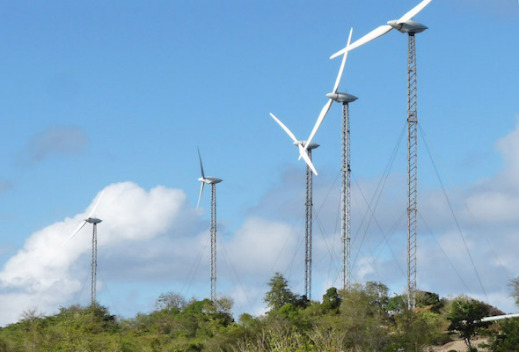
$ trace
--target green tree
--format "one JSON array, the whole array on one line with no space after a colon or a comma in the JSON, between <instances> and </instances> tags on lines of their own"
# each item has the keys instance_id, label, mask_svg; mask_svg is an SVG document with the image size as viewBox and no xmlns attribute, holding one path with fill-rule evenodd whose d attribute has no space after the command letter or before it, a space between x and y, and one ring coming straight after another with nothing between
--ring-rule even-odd
<instances>
[{"instance_id":1,"label":"green tree","mask_svg":"<svg viewBox=\"0 0 519 352\"><path fill-rule=\"evenodd\" d=\"M416 306L419 307L427 308L435 313L439 313L444 306L444 301L440 300L439 295L435 293L424 291L418 291L416 298Z\"/></svg>"},{"instance_id":2,"label":"green tree","mask_svg":"<svg viewBox=\"0 0 519 352\"><path fill-rule=\"evenodd\" d=\"M388 314L383 308L387 300L387 287L372 283L366 283L366 285L354 284L347 289L340 292L343 299L335 326L341 331L345 331L344 342L344 349L356 351L384 351L388 345Z\"/></svg>"},{"instance_id":3,"label":"green tree","mask_svg":"<svg viewBox=\"0 0 519 352\"><path fill-rule=\"evenodd\" d=\"M155 303L156 310L171 310L173 309L177 311L181 311L187 304L186 299L181 295L175 292L169 291L169 292L161 294Z\"/></svg>"},{"instance_id":4,"label":"green tree","mask_svg":"<svg viewBox=\"0 0 519 352\"><path fill-rule=\"evenodd\" d=\"M271 310L278 310L282 307L287 304L294 304L296 300L296 297L288 287L288 283L282 274L277 272L271 279L268 284L270 290L266 292L264 299L265 302Z\"/></svg>"},{"instance_id":5,"label":"green tree","mask_svg":"<svg viewBox=\"0 0 519 352\"><path fill-rule=\"evenodd\" d=\"M519 352L519 319L516 318L512 319L506 319L502 321L497 324L498 330L494 332L491 338L490 345L490 350L493 352Z\"/></svg>"},{"instance_id":6,"label":"green tree","mask_svg":"<svg viewBox=\"0 0 519 352\"><path fill-rule=\"evenodd\" d=\"M335 310L339 308L341 304L342 300L342 299L339 295L337 288L333 287L330 287L323 296L322 301L322 306L326 311Z\"/></svg>"},{"instance_id":7,"label":"green tree","mask_svg":"<svg viewBox=\"0 0 519 352\"><path fill-rule=\"evenodd\" d=\"M451 302L451 306L447 318L450 322L448 330L452 332L456 332L461 338L463 338L469 350L473 350L471 340L477 333L480 328L488 327L488 323L481 322L481 319L489 315L490 310L490 306L482 302L466 297L459 297Z\"/></svg>"},{"instance_id":8,"label":"green tree","mask_svg":"<svg viewBox=\"0 0 519 352\"><path fill-rule=\"evenodd\" d=\"M407 297L404 295L395 295L389 299L386 308L389 314L400 314L404 312L407 308Z\"/></svg>"},{"instance_id":9,"label":"green tree","mask_svg":"<svg viewBox=\"0 0 519 352\"><path fill-rule=\"evenodd\" d=\"M397 333L394 335L396 342L395 347L402 348L406 351L422 351L427 346L446 343L449 337L443 332L447 322L444 317L427 309L419 309L411 310L405 309L402 313L395 316L395 321Z\"/></svg>"}]
</instances>

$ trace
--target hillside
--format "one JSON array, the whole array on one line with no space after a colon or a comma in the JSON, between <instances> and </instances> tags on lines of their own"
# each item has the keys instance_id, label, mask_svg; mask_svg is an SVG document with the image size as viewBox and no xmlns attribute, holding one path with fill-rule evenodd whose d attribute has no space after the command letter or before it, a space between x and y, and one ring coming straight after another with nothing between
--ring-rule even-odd
<instances>
[{"instance_id":1,"label":"hillside","mask_svg":"<svg viewBox=\"0 0 519 352\"><path fill-rule=\"evenodd\" d=\"M161 295L157 300L156 310L148 314L139 314L132 319L115 318L104 306L96 305L88 307L74 306L60 309L58 314L51 316L40 316L34 311L27 311L19 322L0 329L0 352L35 351L217 351L242 352L277 351L281 352L318 351L433 351L438 352L467 351L470 343L473 351L519 351L519 321L511 320L492 325L476 321L487 315L502 314L499 310L484 303L464 296L450 300L442 299L434 293L420 291L417 297L417 308L408 311L406 297L399 295L390 297L386 285L370 281L364 285L355 285L346 290L329 289L319 302L308 301L290 291L283 276L276 274L269 283L270 289L265 295L265 302L270 309L265 316L255 317L243 313L237 320L231 315L232 301L223 297L213 302L207 299L189 301L172 292ZM483 342L487 347L480 347Z\"/></svg>"}]
</instances>

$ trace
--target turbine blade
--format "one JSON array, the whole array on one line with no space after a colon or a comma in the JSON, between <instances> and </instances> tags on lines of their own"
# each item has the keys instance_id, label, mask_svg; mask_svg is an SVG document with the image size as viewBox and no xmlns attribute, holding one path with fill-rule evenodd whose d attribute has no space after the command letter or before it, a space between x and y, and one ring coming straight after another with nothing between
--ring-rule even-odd
<instances>
[{"instance_id":1,"label":"turbine blade","mask_svg":"<svg viewBox=\"0 0 519 352\"><path fill-rule=\"evenodd\" d=\"M328 101L323 107L311 133L304 147L305 152L308 147L308 146L312 141L316 133L324 119L327 113L328 112L333 101L334 100L330 99Z\"/></svg>"},{"instance_id":2,"label":"turbine blade","mask_svg":"<svg viewBox=\"0 0 519 352\"><path fill-rule=\"evenodd\" d=\"M270 115L281 127L288 135L294 142L298 142L298 141L294 134L273 114L271 112Z\"/></svg>"},{"instance_id":3,"label":"turbine blade","mask_svg":"<svg viewBox=\"0 0 519 352\"><path fill-rule=\"evenodd\" d=\"M103 190L97 200L94 206L91 211L87 217L88 218L92 217L92 216L100 203L100 202L103 197L105 191Z\"/></svg>"},{"instance_id":4,"label":"turbine blade","mask_svg":"<svg viewBox=\"0 0 519 352\"><path fill-rule=\"evenodd\" d=\"M201 187L198 201L196 209L198 210L200 204L203 191L204 187L204 182L201 182Z\"/></svg>"},{"instance_id":5,"label":"turbine blade","mask_svg":"<svg viewBox=\"0 0 519 352\"><path fill-rule=\"evenodd\" d=\"M300 154L300 157L302 157L308 166L317 177L318 174L307 152L301 145L298 145Z\"/></svg>"},{"instance_id":6,"label":"turbine blade","mask_svg":"<svg viewBox=\"0 0 519 352\"><path fill-rule=\"evenodd\" d=\"M86 224L87 223L86 221L82 221L80 224L74 231L62 244L63 245L73 238Z\"/></svg>"},{"instance_id":7,"label":"turbine blade","mask_svg":"<svg viewBox=\"0 0 519 352\"><path fill-rule=\"evenodd\" d=\"M198 147L197 148L199 157L201 172L202 179L203 178L205 179L204 171L201 157L200 151Z\"/></svg>"},{"instance_id":8,"label":"turbine blade","mask_svg":"<svg viewBox=\"0 0 519 352\"><path fill-rule=\"evenodd\" d=\"M331 60L339 56L348 51L348 52L357 48L383 35L390 31L390 30L394 28L387 24L378 27L362 37L350 45L337 52L330 57Z\"/></svg>"},{"instance_id":9,"label":"turbine blade","mask_svg":"<svg viewBox=\"0 0 519 352\"><path fill-rule=\"evenodd\" d=\"M348 54L348 51L346 51L343 56L343 57L338 75L334 86L333 93L336 93L338 89L343 73ZM346 48L347 47L350 45L352 36L353 28L351 28L348 40Z\"/></svg>"},{"instance_id":10,"label":"turbine blade","mask_svg":"<svg viewBox=\"0 0 519 352\"><path fill-rule=\"evenodd\" d=\"M404 21L410 20L427 6L432 0L424 0L421 2L411 10L402 16L398 21L399 22L406 22Z\"/></svg>"}]
</instances>

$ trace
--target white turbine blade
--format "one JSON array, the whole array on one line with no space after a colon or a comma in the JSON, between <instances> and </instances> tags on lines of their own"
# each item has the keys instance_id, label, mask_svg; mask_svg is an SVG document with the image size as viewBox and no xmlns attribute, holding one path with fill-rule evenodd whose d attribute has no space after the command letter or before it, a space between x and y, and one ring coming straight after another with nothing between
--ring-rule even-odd
<instances>
[{"instance_id":1,"label":"white turbine blade","mask_svg":"<svg viewBox=\"0 0 519 352\"><path fill-rule=\"evenodd\" d=\"M294 134L273 114L271 112L270 115L281 127L288 135L294 142L298 142L298 141Z\"/></svg>"},{"instance_id":2,"label":"white turbine blade","mask_svg":"<svg viewBox=\"0 0 519 352\"><path fill-rule=\"evenodd\" d=\"M338 89L343 73L348 54L348 51L346 51L343 56L343 57L338 75L334 86L333 93L336 93ZM350 44L352 36L353 28L351 28L349 35L349 36L346 48L347 47L350 45Z\"/></svg>"},{"instance_id":3,"label":"white turbine blade","mask_svg":"<svg viewBox=\"0 0 519 352\"><path fill-rule=\"evenodd\" d=\"M309 144L312 142L313 138L315 135L330 108L333 101L332 99L329 99L327 103L324 105L311 133L306 143L304 148L305 150L307 149Z\"/></svg>"},{"instance_id":4,"label":"white turbine blade","mask_svg":"<svg viewBox=\"0 0 519 352\"><path fill-rule=\"evenodd\" d=\"M97 208L100 202L103 197L104 193L104 190L103 190L97 200L94 206L91 211L87 217L88 218L92 216Z\"/></svg>"},{"instance_id":5,"label":"white turbine blade","mask_svg":"<svg viewBox=\"0 0 519 352\"><path fill-rule=\"evenodd\" d=\"M197 147L199 158L201 171L201 175L204 180L205 178L202 162L201 155L198 147Z\"/></svg>"},{"instance_id":6,"label":"white turbine blade","mask_svg":"<svg viewBox=\"0 0 519 352\"><path fill-rule=\"evenodd\" d=\"M389 25L382 25L373 30L356 41L350 45L337 52L330 57L331 60L339 56L348 51L348 52L357 48L383 35L390 31L393 27Z\"/></svg>"},{"instance_id":7,"label":"white turbine blade","mask_svg":"<svg viewBox=\"0 0 519 352\"><path fill-rule=\"evenodd\" d=\"M74 231L62 244L62 245L66 243L70 240L85 226L87 222L86 221L82 221L81 223Z\"/></svg>"},{"instance_id":8,"label":"white turbine blade","mask_svg":"<svg viewBox=\"0 0 519 352\"><path fill-rule=\"evenodd\" d=\"M204 182L201 182L201 187L198 201L196 209L198 210L200 204L203 191L204 187Z\"/></svg>"},{"instance_id":9,"label":"white turbine blade","mask_svg":"<svg viewBox=\"0 0 519 352\"><path fill-rule=\"evenodd\" d=\"M300 145L298 145L300 154L300 157L302 157L308 166L317 177L318 174L309 156L304 148Z\"/></svg>"},{"instance_id":10,"label":"white turbine blade","mask_svg":"<svg viewBox=\"0 0 519 352\"><path fill-rule=\"evenodd\" d=\"M432 0L424 0L416 6L411 10L402 16L398 21L399 22L404 22L411 19L426 7Z\"/></svg>"}]
</instances>

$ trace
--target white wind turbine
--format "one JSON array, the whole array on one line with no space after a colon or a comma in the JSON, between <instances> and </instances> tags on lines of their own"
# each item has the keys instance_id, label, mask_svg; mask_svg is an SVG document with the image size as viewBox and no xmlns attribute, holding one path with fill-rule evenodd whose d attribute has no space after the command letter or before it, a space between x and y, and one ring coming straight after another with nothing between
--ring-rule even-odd
<instances>
[{"instance_id":1,"label":"white wind turbine","mask_svg":"<svg viewBox=\"0 0 519 352\"><path fill-rule=\"evenodd\" d=\"M198 180L201 182L201 186L200 193L197 205L197 209L198 209L201 199L205 183L211 185L211 216L210 231L211 253L211 300L214 302L216 298L216 236L217 232L216 215L216 190L215 188L216 184L221 182L224 180L214 177L206 177L204 171L201 156L198 148L199 161L200 161L201 176Z\"/></svg>"},{"instance_id":2,"label":"white wind turbine","mask_svg":"<svg viewBox=\"0 0 519 352\"><path fill-rule=\"evenodd\" d=\"M397 20L388 21L386 25L381 25L359 39L332 55L330 58L333 59L359 47L387 33L393 29L396 29L403 33L418 33L424 31L427 27L411 19L424 9L432 0L424 0Z\"/></svg>"},{"instance_id":3,"label":"white wind turbine","mask_svg":"<svg viewBox=\"0 0 519 352\"><path fill-rule=\"evenodd\" d=\"M103 196L104 192L103 191L86 219L84 219L70 236L66 240L64 243L68 242L71 239L78 234L81 229L88 223L93 225L92 238L92 248L91 271L91 304L92 306L96 304L96 293L97 271L97 225L103 221L93 216L93 215L99 204Z\"/></svg>"},{"instance_id":4,"label":"white wind turbine","mask_svg":"<svg viewBox=\"0 0 519 352\"><path fill-rule=\"evenodd\" d=\"M313 183L312 176L312 172L317 175L317 172L314 167L312 161L312 150L320 146L314 143L310 143L306 153L303 147L306 141L298 140L294 135L274 114L270 113L270 116L274 119L293 141L293 144L299 148L300 155L304 158L307 164L306 171L306 199L305 203L306 209L305 245L305 295L308 300L311 300L311 281L312 259L312 231L313 227L312 222L312 210L313 206L312 193Z\"/></svg>"},{"instance_id":5,"label":"white wind turbine","mask_svg":"<svg viewBox=\"0 0 519 352\"><path fill-rule=\"evenodd\" d=\"M408 216L408 254L407 258L408 268L408 309L416 307L417 273L417 260L416 256L417 250L417 138L417 80L416 57L415 34L423 32L427 27L412 20L412 18L425 8L432 0L424 0L397 20L388 21L387 24L378 27L356 41L331 56L332 59L342 54L344 54L381 36L393 29L396 29L402 33L408 33L408 111L407 115L408 135L408 206L407 210Z\"/></svg>"}]
</instances>

